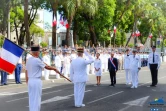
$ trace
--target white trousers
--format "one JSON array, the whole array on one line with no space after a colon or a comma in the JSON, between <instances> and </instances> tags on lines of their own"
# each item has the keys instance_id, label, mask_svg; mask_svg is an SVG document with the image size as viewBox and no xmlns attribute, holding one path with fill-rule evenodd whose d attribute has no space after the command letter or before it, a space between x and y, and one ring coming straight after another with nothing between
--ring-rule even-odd
<instances>
[{"instance_id":1,"label":"white trousers","mask_svg":"<svg viewBox=\"0 0 166 111\"><path fill-rule=\"evenodd\" d=\"M56 79L60 79L60 76L57 72L56 75ZM61 67L56 67L59 72L61 71Z\"/></svg>"},{"instance_id":2,"label":"white trousers","mask_svg":"<svg viewBox=\"0 0 166 111\"><path fill-rule=\"evenodd\" d=\"M64 72L63 70L64 74L64 76L67 77L68 77L68 76L70 72L70 65L68 64L66 64L64 70L63 68Z\"/></svg>"},{"instance_id":3,"label":"white trousers","mask_svg":"<svg viewBox=\"0 0 166 111\"><path fill-rule=\"evenodd\" d=\"M40 78L29 78L28 83L28 88L29 102L29 111L40 111L41 106L41 102L42 88L42 83Z\"/></svg>"},{"instance_id":4,"label":"white trousers","mask_svg":"<svg viewBox=\"0 0 166 111\"><path fill-rule=\"evenodd\" d=\"M94 74L94 63L91 63L90 67L91 71L91 74Z\"/></svg>"},{"instance_id":5,"label":"white trousers","mask_svg":"<svg viewBox=\"0 0 166 111\"><path fill-rule=\"evenodd\" d=\"M138 85L138 70L135 70L131 69L132 79L132 85L135 87L139 86Z\"/></svg>"},{"instance_id":6,"label":"white trousers","mask_svg":"<svg viewBox=\"0 0 166 111\"><path fill-rule=\"evenodd\" d=\"M131 83L131 76L130 69L125 69L126 77L126 81L127 85L129 83Z\"/></svg>"},{"instance_id":7,"label":"white trousers","mask_svg":"<svg viewBox=\"0 0 166 111\"><path fill-rule=\"evenodd\" d=\"M104 72L107 72L108 67L108 63L104 63Z\"/></svg>"},{"instance_id":8,"label":"white trousers","mask_svg":"<svg viewBox=\"0 0 166 111\"><path fill-rule=\"evenodd\" d=\"M87 74L90 74L90 65L87 65Z\"/></svg>"},{"instance_id":9,"label":"white trousers","mask_svg":"<svg viewBox=\"0 0 166 111\"><path fill-rule=\"evenodd\" d=\"M44 72L45 80L48 80L49 78L49 73L50 71L46 69L44 69Z\"/></svg>"},{"instance_id":10,"label":"white trousers","mask_svg":"<svg viewBox=\"0 0 166 111\"><path fill-rule=\"evenodd\" d=\"M81 106L83 103L84 96L86 83L84 82L76 82L78 83L74 83L74 94L75 106Z\"/></svg>"}]
</instances>

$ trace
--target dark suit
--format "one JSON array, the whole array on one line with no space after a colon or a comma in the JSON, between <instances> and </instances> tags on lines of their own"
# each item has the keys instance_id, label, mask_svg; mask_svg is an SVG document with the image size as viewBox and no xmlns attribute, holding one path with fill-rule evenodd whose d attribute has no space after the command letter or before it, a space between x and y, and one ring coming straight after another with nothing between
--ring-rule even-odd
<instances>
[{"instance_id":1,"label":"dark suit","mask_svg":"<svg viewBox=\"0 0 166 111\"><path fill-rule=\"evenodd\" d=\"M118 62L117 58L113 58L113 60L112 60L115 66L115 68L111 62L110 57L108 60L108 69L110 74L111 84L112 85L116 84L116 72L118 69Z\"/></svg>"}]
</instances>

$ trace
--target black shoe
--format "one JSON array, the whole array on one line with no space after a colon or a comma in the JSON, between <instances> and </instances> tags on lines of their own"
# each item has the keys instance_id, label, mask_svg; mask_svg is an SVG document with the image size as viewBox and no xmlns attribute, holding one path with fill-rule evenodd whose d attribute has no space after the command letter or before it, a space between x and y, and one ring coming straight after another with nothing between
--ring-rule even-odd
<instances>
[{"instance_id":1,"label":"black shoe","mask_svg":"<svg viewBox=\"0 0 166 111\"><path fill-rule=\"evenodd\" d=\"M22 82L19 82L19 84L22 84Z\"/></svg>"},{"instance_id":2,"label":"black shoe","mask_svg":"<svg viewBox=\"0 0 166 111\"><path fill-rule=\"evenodd\" d=\"M112 84L108 86L112 87L116 87Z\"/></svg>"},{"instance_id":3,"label":"black shoe","mask_svg":"<svg viewBox=\"0 0 166 111\"><path fill-rule=\"evenodd\" d=\"M6 83L4 83L4 85L9 85Z\"/></svg>"},{"instance_id":4,"label":"black shoe","mask_svg":"<svg viewBox=\"0 0 166 111\"><path fill-rule=\"evenodd\" d=\"M150 85L150 87L156 87L156 85Z\"/></svg>"}]
</instances>

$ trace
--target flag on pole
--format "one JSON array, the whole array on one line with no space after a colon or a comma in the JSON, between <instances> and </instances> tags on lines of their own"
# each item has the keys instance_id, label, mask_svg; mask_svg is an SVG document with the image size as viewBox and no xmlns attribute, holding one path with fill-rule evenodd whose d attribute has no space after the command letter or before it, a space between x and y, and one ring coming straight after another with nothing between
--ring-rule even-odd
<instances>
[{"instance_id":1,"label":"flag on pole","mask_svg":"<svg viewBox=\"0 0 166 111\"><path fill-rule=\"evenodd\" d=\"M64 25L67 29L68 28L70 27L66 18L64 21Z\"/></svg>"},{"instance_id":2,"label":"flag on pole","mask_svg":"<svg viewBox=\"0 0 166 111\"><path fill-rule=\"evenodd\" d=\"M55 19L52 24L53 27L56 26L57 22L56 19Z\"/></svg>"},{"instance_id":3,"label":"flag on pole","mask_svg":"<svg viewBox=\"0 0 166 111\"><path fill-rule=\"evenodd\" d=\"M24 51L24 49L20 47L11 41L5 38L4 43L2 47L0 58L0 69L4 71L10 73L8 74L12 74L15 69L16 66L21 56Z\"/></svg>"},{"instance_id":4,"label":"flag on pole","mask_svg":"<svg viewBox=\"0 0 166 111\"><path fill-rule=\"evenodd\" d=\"M60 24L64 26L64 22L63 17L64 16L60 15Z\"/></svg>"},{"instance_id":5,"label":"flag on pole","mask_svg":"<svg viewBox=\"0 0 166 111\"><path fill-rule=\"evenodd\" d=\"M137 30L135 34L137 38L138 37L140 36L140 31Z\"/></svg>"},{"instance_id":6,"label":"flag on pole","mask_svg":"<svg viewBox=\"0 0 166 111\"><path fill-rule=\"evenodd\" d=\"M114 26L114 33L116 33L116 26Z\"/></svg>"},{"instance_id":7,"label":"flag on pole","mask_svg":"<svg viewBox=\"0 0 166 111\"><path fill-rule=\"evenodd\" d=\"M153 34L152 36L152 32L149 36L149 38L152 38Z\"/></svg>"},{"instance_id":8,"label":"flag on pole","mask_svg":"<svg viewBox=\"0 0 166 111\"><path fill-rule=\"evenodd\" d=\"M134 31L133 33L132 31L132 37L136 36L135 35Z\"/></svg>"}]
</instances>

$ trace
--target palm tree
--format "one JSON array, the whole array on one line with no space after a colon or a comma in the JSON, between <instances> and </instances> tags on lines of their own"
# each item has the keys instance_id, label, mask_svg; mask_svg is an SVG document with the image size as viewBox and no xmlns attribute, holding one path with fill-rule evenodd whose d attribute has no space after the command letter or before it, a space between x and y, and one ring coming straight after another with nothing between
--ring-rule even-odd
<instances>
[{"instance_id":1,"label":"palm tree","mask_svg":"<svg viewBox=\"0 0 166 111\"><path fill-rule=\"evenodd\" d=\"M51 5L51 6L53 13L53 18L52 23L54 20L55 17L57 20L56 12L57 14L57 10L61 0L48 0L48 1ZM52 28L52 48L56 48L56 26L55 24ZM62 0L62 1L63 1L64 0Z\"/></svg>"},{"instance_id":2,"label":"palm tree","mask_svg":"<svg viewBox=\"0 0 166 111\"><path fill-rule=\"evenodd\" d=\"M98 6L98 2L95 0L66 0L66 2L64 2L64 6L66 11L67 11L67 16L69 25L71 25L73 20L73 19L77 13L79 9L80 12L82 12L82 14L87 16L88 18L92 18L95 14L97 10ZM69 40L70 32L69 33L70 29L68 27L66 34L66 41L68 45ZM91 36L92 41L97 39L95 37L95 36ZM94 30L90 30L91 33L92 31L92 35L94 34L94 32L93 34ZM75 39L77 38L74 38L74 44L76 41Z\"/></svg>"}]
</instances>

